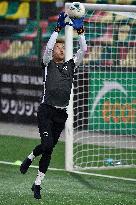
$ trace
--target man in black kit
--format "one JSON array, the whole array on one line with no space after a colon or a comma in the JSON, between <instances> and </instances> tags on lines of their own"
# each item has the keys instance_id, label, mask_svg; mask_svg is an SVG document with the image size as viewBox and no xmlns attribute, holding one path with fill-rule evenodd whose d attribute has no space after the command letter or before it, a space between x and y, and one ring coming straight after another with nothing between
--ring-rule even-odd
<instances>
[{"instance_id":1,"label":"man in black kit","mask_svg":"<svg viewBox=\"0 0 136 205\"><path fill-rule=\"evenodd\" d=\"M46 46L43 57L44 72L43 77L44 90L42 100L38 109L37 117L38 119L38 126L41 139L41 144L37 145L31 153L27 157L20 166L20 170L22 174L25 174L35 157L41 155L41 158L39 162L39 168L37 176L35 181L32 187L32 191L34 192L34 198L41 199L40 189L41 189L40 185L44 177L49 165L51 159L51 155L53 151L53 149L57 143L61 133L64 128L68 115L67 116L66 108L69 103L74 73L74 69L82 62L84 56L87 49L86 40L85 40L83 24L83 18L77 19L72 19L72 24L73 28L77 30L79 38L80 49L77 52L74 57L66 62L64 62L65 53L64 50L64 41L57 39L58 35L61 29L65 27L67 23L66 24L65 20L67 16L63 11L59 16L56 27L49 40Z\"/></svg>"}]
</instances>

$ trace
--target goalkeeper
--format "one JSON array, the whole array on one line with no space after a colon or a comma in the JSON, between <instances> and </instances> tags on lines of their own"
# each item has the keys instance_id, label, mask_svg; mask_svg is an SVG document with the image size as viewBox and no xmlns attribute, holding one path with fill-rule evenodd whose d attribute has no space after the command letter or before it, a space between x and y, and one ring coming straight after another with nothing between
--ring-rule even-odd
<instances>
[{"instance_id":1,"label":"goalkeeper","mask_svg":"<svg viewBox=\"0 0 136 205\"><path fill-rule=\"evenodd\" d=\"M82 62L84 56L87 49L86 40L85 40L83 24L83 18L77 19L71 19L71 24L75 30L76 29L79 36L79 42L80 48L77 52L73 58L65 62L64 61L65 54L64 45L64 41L57 39L58 35L62 28L64 28L68 23L64 22L67 16L63 11L59 16L57 23L57 25L48 42L45 50L43 56L43 80L44 90L42 100L38 109L37 117L38 121L38 126L41 139L41 144L37 145L32 152L27 157L20 166L20 170L22 174L25 174L35 157L41 155L41 158L39 162L39 168L37 176L33 185L32 186L32 190L34 193L34 198L39 199L41 198L40 190L41 183L49 166L53 149L57 143L61 133L64 128L68 116L65 108L68 106L69 102L72 85L74 73L75 68Z\"/></svg>"}]
</instances>

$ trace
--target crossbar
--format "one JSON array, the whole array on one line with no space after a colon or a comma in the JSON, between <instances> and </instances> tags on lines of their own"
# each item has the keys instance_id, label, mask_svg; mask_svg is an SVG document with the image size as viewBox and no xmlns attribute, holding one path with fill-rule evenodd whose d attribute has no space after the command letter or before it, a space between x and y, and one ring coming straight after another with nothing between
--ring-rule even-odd
<instances>
[{"instance_id":1,"label":"crossbar","mask_svg":"<svg viewBox=\"0 0 136 205\"><path fill-rule=\"evenodd\" d=\"M92 10L96 10L107 11L111 11L126 12L136 12L136 6L134 5L125 5L109 4L98 4L84 3L85 8ZM72 3L66 3L65 6L66 4L66 8Z\"/></svg>"}]
</instances>

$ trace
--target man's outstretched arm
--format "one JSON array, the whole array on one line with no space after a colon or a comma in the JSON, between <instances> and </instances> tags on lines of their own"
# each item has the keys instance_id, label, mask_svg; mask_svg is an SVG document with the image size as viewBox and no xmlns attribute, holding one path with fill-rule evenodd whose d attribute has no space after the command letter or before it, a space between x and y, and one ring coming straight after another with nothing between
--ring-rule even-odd
<instances>
[{"instance_id":1,"label":"man's outstretched arm","mask_svg":"<svg viewBox=\"0 0 136 205\"><path fill-rule=\"evenodd\" d=\"M46 48L43 54L43 61L44 65L47 65L50 61L52 58L52 51L56 42L58 36L58 32L54 31L51 36L46 46Z\"/></svg>"},{"instance_id":2,"label":"man's outstretched arm","mask_svg":"<svg viewBox=\"0 0 136 205\"><path fill-rule=\"evenodd\" d=\"M77 52L73 58L74 60L75 65L78 66L80 65L83 60L84 57L87 50L87 46L84 34L80 34L79 37L79 42L80 48Z\"/></svg>"},{"instance_id":3,"label":"man's outstretched arm","mask_svg":"<svg viewBox=\"0 0 136 205\"><path fill-rule=\"evenodd\" d=\"M56 42L58 35L58 34L61 30L61 29L65 27L66 23L65 24L65 19L67 16L68 15L63 12L62 11L59 15L57 23L57 26L56 26L54 31L51 36L46 46L46 48L43 54L43 63L46 65L49 63L52 58L52 51Z\"/></svg>"},{"instance_id":4,"label":"man's outstretched arm","mask_svg":"<svg viewBox=\"0 0 136 205\"><path fill-rule=\"evenodd\" d=\"M77 52L73 58L74 60L75 65L78 66L79 66L81 62L82 62L84 57L87 50L87 46L84 33L83 20L85 18L82 18L78 19L71 19L73 23L73 28L76 29L79 36L79 42L80 48Z\"/></svg>"}]
</instances>

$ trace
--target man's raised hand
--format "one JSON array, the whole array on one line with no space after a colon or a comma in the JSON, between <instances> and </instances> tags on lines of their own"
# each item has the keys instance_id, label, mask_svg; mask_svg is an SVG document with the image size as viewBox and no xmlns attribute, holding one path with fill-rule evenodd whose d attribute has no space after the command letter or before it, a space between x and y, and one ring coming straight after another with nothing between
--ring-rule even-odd
<instances>
[{"instance_id":1,"label":"man's raised hand","mask_svg":"<svg viewBox=\"0 0 136 205\"><path fill-rule=\"evenodd\" d=\"M70 25L68 21L66 23L66 18L68 18L68 16L65 12L61 12L59 15L57 22L57 25L55 29L56 32L61 32L59 31L67 25Z\"/></svg>"},{"instance_id":2,"label":"man's raised hand","mask_svg":"<svg viewBox=\"0 0 136 205\"><path fill-rule=\"evenodd\" d=\"M76 29L78 34L82 34L84 31L84 25L83 27L84 21L83 23L84 17L81 18L71 18L71 20L73 24L74 25L72 25L74 29Z\"/></svg>"}]
</instances>

